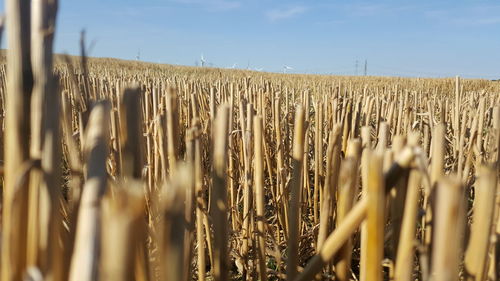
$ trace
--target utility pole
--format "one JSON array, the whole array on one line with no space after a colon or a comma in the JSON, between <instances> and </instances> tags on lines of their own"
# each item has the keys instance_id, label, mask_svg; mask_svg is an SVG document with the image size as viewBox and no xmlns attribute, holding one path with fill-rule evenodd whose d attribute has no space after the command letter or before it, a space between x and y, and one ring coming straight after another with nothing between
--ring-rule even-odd
<instances>
[{"instance_id":1,"label":"utility pole","mask_svg":"<svg viewBox=\"0 0 500 281\"><path fill-rule=\"evenodd\" d=\"M367 76L367 61L365 58L364 71L364 76Z\"/></svg>"}]
</instances>

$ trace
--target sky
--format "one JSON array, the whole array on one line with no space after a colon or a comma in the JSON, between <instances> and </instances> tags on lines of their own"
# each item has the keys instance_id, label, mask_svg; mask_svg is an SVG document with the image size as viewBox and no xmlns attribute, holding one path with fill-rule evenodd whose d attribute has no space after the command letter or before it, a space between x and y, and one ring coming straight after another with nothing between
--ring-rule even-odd
<instances>
[{"instance_id":1,"label":"sky","mask_svg":"<svg viewBox=\"0 0 500 281\"><path fill-rule=\"evenodd\" d=\"M92 46L89 56L134 59L140 54L140 59L149 62L189 65L199 63L201 55L213 66L258 69L273 72L283 72L284 65L292 67L291 73L309 73L347 75L363 75L366 61L368 75L428 77L449 77L457 75L476 78L500 79L500 0L410 1L405 0L365 1L316 0L302 1L265 0L60 0L55 42L55 52L60 53L78 54L80 30L85 29L88 44ZM0 6L3 12L5 0L0 0Z\"/></svg>"}]
</instances>

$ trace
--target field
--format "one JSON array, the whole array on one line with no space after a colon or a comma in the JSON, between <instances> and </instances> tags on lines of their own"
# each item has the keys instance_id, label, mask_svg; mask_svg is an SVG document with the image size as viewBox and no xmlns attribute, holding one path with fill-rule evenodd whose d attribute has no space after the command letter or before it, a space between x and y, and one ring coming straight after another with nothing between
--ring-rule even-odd
<instances>
[{"instance_id":1,"label":"field","mask_svg":"<svg viewBox=\"0 0 500 281\"><path fill-rule=\"evenodd\" d=\"M82 280L219 280L497 280L500 276L500 199L498 195L500 128L500 82L453 78L437 79L357 76L349 77L282 74L198 67L186 67L107 59L53 55L49 19L33 16L33 24L47 29L34 29L30 46L27 11L11 6L7 32L11 49L2 55L0 70L1 140L0 158L2 166L1 280ZM51 6L32 1L47 16Z\"/></svg>"}]
</instances>

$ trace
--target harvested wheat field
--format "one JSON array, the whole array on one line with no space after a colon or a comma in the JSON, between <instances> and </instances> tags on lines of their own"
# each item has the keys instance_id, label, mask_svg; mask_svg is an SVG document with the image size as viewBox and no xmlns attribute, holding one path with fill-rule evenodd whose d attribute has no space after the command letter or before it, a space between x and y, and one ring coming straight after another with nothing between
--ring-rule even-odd
<instances>
[{"instance_id":1,"label":"harvested wheat field","mask_svg":"<svg viewBox=\"0 0 500 281\"><path fill-rule=\"evenodd\" d=\"M291 280L498 280L500 276L500 199L499 195L500 123L500 83L488 80L452 78L442 79L284 74L201 67L188 67L86 57L84 46L80 57L53 55L55 2L38 0L30 1L7 0L7 26L8 50L1 55L0 76L2 199L0 280L101 281L136 280Z\"/></svg>"}]
</instances>

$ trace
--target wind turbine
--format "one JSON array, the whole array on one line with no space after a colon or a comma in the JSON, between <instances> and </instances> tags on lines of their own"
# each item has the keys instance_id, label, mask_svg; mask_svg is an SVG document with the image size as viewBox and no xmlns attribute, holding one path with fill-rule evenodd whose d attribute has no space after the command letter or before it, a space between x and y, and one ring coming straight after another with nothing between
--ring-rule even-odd
<instances>
[{"instance_id":1,"label":"wind turbine","mask_svg":"<svg viewBox=\"0 0 500 281\"><path fill-rule=\"evenodd\" d=\"M201 58L200 59L201 63L201 67L204 67L206 62L206 61L203 54L201 54Z\"/></svg>"},{"instance_id":2,"label":"wind turbine","mask_svg":"<svg viewBox=\"0 0 500 281\"><path fill-rule=\"evenodd\" d=\"M286 75L287 71L287 70L291 70L295 69L289 66L285 65L283 67L283 73L285 73Z\"/></svg>"}]
</instances>

